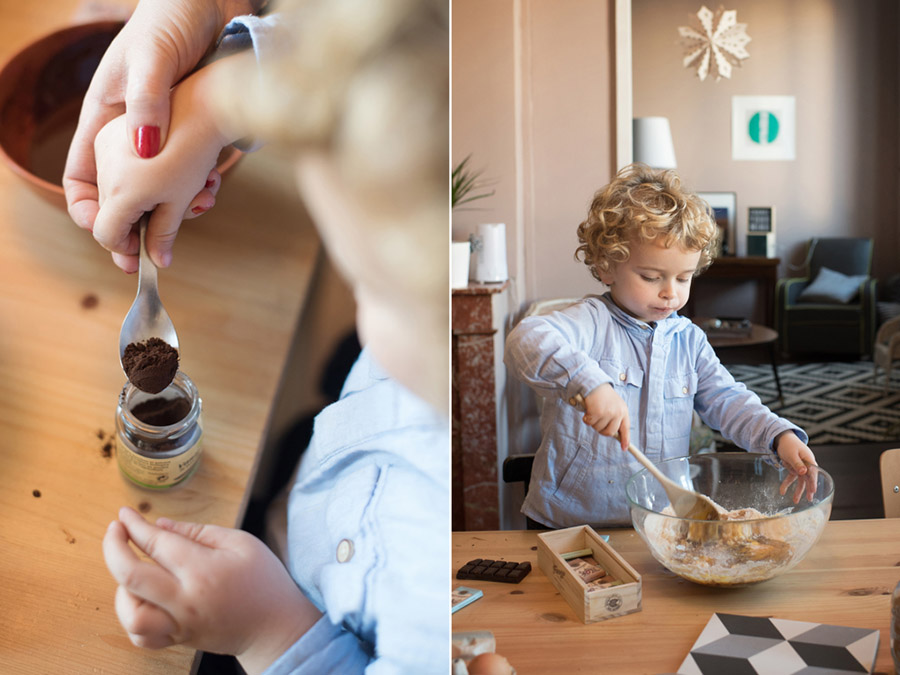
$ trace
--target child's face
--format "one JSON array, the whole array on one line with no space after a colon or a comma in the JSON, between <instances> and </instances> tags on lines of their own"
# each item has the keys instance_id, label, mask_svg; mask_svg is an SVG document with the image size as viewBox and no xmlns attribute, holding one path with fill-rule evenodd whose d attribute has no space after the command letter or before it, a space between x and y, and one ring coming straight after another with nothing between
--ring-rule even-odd
<instances>
[{"instance_id":1,"label":"child's face","mask_svg":"<svg viewBox=\"0 0 900 675\"><path fill-rule=\"evenodd\" d=\"M675 245L669 248L665 247L662 238L647 242L631 241L629 260L611 265L610 270L601 275L602 281L609 286L612 298L618 306L632 316L646 322L654 322L662 320L683 307L688 300L692 278L700 260L700 251L690 251Z\"/></svg>"}]
</instances>

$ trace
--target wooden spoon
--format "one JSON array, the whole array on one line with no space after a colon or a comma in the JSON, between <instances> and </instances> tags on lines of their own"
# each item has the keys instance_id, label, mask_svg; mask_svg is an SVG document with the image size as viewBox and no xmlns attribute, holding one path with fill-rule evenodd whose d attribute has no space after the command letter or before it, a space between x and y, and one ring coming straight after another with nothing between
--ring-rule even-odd
<instances>
[{"instance_id":1,"label":"wooden spoon","mask_svg":"<svg viewBox=\"0 0 900 675\"><path fill-rule=\"evenodd\" d=\"M719 515L721 510L709 497L694 491L686 489L676 483L664 474L639 450L633 444L629 444L628 450L662 485L671 503L673 509L679 517L696 520L704 520L711 521L720 519Z\"/></svg>"},{"instance_id":2,"label":"wooden spoon","mask_svg":"<svg viewBox=\"0 0 900 675\"><path fill-rule=\"evenodd\" d=\"M633 444L629 444L628 450L662 485L677 516L688 519L712 521L720 520L720 513L725 510L714 503L710 498L697 492L683 488L668 477L639 450ZM579 394L569 400L570 404L581 411L585 410L583 397Z\"/></svg>"}]
</instances>

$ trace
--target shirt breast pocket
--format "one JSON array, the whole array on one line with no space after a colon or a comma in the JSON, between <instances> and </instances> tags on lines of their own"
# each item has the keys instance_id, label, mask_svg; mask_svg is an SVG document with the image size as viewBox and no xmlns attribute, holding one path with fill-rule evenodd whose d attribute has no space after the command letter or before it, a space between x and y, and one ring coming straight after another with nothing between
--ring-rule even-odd
<instances>
[{"instance_id":1,"label":"shirt breast pocket","mask_svg":"<svg viewBox=\"0 0 900 675\"><path fill-rule=\"evenodd\" d=\"M612 361L600 361L599 364L602 369L612 381L613 388L628 406L629 414L633 417L638 414L640 407L640 400L644 376L644 371L639 367Z\"/></svg>"},{"instance_id":2,"label":"shirt breast pocket","mask_svg":"<svg viewBox=\"0 0 900 675\"><path fill-rule=\"evenodd\" d=\"M693 404L698 385L698 376L696 372L691 372L670 377L665 380L663 391L664 397L664 419L663 430L666 439L678 439L690 436L693 416Z\"/></svg>"}]
</instances>

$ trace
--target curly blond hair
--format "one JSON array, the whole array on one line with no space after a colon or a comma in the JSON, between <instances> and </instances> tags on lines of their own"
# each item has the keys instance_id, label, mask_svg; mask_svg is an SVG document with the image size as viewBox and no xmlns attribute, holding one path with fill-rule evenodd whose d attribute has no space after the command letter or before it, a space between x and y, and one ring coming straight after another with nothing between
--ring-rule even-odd
<instances>
[{"instance_id":1,"label":"curly blond hair","mask_svg":"<svg viewBox=\"0 0 900 675\"><path fill-rule=\"evenodd\" d=\"M648 242L661 238L666 247L677 245L687 250L700 251L701 255L695 275L707 268L715 258L719 237L719 230L712 217L709 205L697 195L683 189L679 177L672 170L655 170L643 164L635 163L622 168L611 182L595 194L586 219L578 227L579 246L574 257L584 262L598 281L613 263L620 263L629 259L631 241Z\"/></svg>"}]
</instances>

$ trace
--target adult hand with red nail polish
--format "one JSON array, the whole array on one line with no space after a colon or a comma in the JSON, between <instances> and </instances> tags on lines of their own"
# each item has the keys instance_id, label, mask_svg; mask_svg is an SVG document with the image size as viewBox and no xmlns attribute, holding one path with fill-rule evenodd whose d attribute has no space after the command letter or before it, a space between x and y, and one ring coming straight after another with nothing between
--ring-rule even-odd
<instances>
[{"instance_id":1,"label":"adult hand with red nail polish","mask_svg":"<svg viewBox=\"0 0 900 675\"><path fill-rule=\"evenodd\" d=\"M134 157L149 159L156 156L166 144L170 125L170 89L198 65L230 19L256 10L261 3L257 0L217 0L200 3L190 0L143 0L105 53L93 77L83 103L78 125L70 147L63 179L69 214L79 227L92 230L100 207L94 144L96 136L105 125L118 116L126 115L122 133Z\"/></svg>"},{"instance_id":2,"label":"adult hand with red nail polish","mask_svg":"<svg viewBox=\"0 0 900 675\"><path fill-rule=\"evenodd\" d=\"M220 126L207 104L209 80L232 59L254 58L251 52L219 60L195 72L173 88L170 131L166 151L152 158L140 158L129 150L125 129L127 124L125 114L115 118L97 132L94 147L97 170L97 210L92 231L95 240L112 253L115 264L129 273L138 269L139 237L135 225L143 213L152 211L146 237L148 254L157 266L166 267L171 263L174 241L183 220L197 217L213 207L220 184L220 176L214 167L221 149L242 135L238 130L229 131Z\"/></svg>"}]
</instances>

